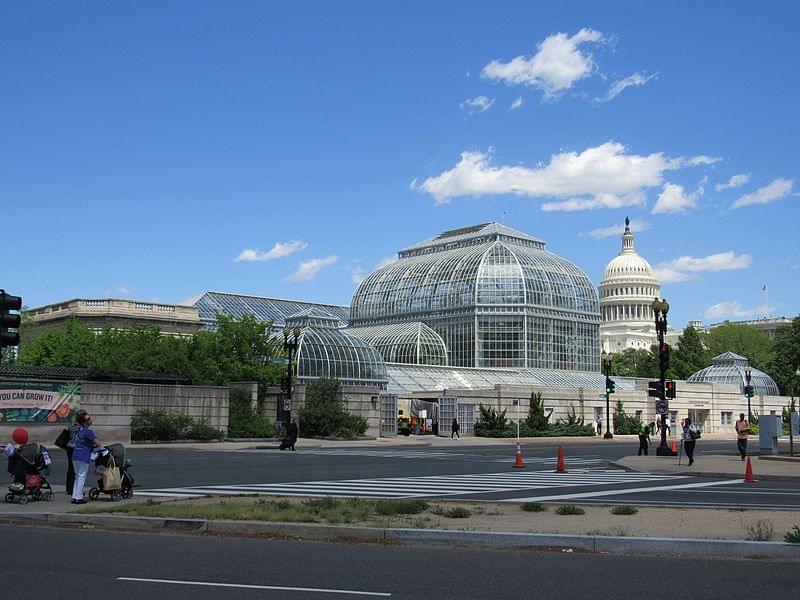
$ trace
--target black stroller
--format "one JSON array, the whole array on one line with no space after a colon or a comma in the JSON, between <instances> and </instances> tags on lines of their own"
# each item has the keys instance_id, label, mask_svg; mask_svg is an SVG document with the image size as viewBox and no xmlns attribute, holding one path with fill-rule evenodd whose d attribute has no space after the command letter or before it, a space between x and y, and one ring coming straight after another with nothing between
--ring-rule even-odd
<instances>
[{"instance_id":1,"label":"black stroller","mask_svg":"<svg viewBox=\"0 0 800 600\"><path fill-rule=\"evenodd\" d=\"M129 471L131 461L126 456L126 450L123 444L116 443L96 449L97 455L95 462L96 467L111 468L116 467L120 469L121 479L121 484L119 489L105 489L102 476L97 482L97 486L90 489L88 495L90 500L97 500L101 493L109 495L111 500L115 501L132 498L134 494L133 489L136 483Z\"/></svg>"},{"instance_id":2,"label":"black stroller","mask_svg":"<svg viewBox=\"0 0 800 600\"><path fill-rule=\"evenodd\" d=\"M8 503L16 502L23 505L31 501L37 501L41 500L50 501L54 500L54 494L50 485L45 476L49 476L51 460L49 453L45 447L37 443L31 443L19 447L8 459L8 472L14 476L14 483L10 484L4 499Z\"/></svg>"}]
</instances>

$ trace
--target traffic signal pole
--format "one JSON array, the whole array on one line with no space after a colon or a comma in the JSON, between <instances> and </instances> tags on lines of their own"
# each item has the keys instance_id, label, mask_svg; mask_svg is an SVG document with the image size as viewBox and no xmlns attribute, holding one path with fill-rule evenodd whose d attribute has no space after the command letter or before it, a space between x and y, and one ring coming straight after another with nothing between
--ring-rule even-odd
<instances>
[{"instance_id":1,"label":"traffic signal pole","mask_svg":"<svg viewBox=\"0 0 800 600\"><path fill-rule=\"evenodd\" d=\"M666 389L666 372L669 367L669 349L664 340L667 329L667 314L669 309L669 305L665 300L656 298L651 306L654 312L659 352L659 382L658 397L663 408L661 416L661 441L659 446L656 450L657 456L674 456L675 454L667 444L666 427L666 422L668 407Z\"/></svg>"}]
</instances>

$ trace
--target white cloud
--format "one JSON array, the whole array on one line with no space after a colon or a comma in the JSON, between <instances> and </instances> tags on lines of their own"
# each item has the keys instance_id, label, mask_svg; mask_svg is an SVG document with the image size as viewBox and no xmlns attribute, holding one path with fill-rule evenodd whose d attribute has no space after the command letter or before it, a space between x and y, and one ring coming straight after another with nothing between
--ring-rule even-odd
<instances>
[{"instance_id":1,"label":"white cloud","mask_svg":"<svg viewBox=\"0 0 800 600\"><path fill-rule=\"evenodd\" d=\"M431 194L438 204L449 202L453 197L510 194L522 196L567 199L567 204L548 204L546 210L583 210L592 208L640 205L644 202L644 189L662 185L664 172L715 160L705 156L670 158L656 152L646 156L628 153L622 144L609 141L599 146L588 148L580 152L566 151L552 155L547 165L538 164L534 169L522 166L492 166L492 150L463 152L459 162L451 169L418 184L416 179L410 188Z\"/></svg>"},{"instance_id":2,"label":"white cloud","mask_svg":"<svg viewBox=\"0 0 800 600\"><path fill-rule=\"evenodd\" d=\"M752 174L747 173L745 174L738 174L733 176L725 183L720 183L716 184L715 189L717 192L722 191L726 189L731 189L740 187L748 182Z\"/></svg>"},{"instance_id":3,"label":"white cloud","mask_svg":"<svg viewBox=\"0 0 800 600\"><path fill-rule=\"evenodd\" d=\"M620 224L602 228L595 229L584 233L578 234L582 237L589 237L599 239L620 235L624 234L625 224ZM631 230L635 232L639 232L647 230L651 228L651 224L647 221L634 219L630 221Z\"/></svg>"},{"instance_id":4,"label":"white cloud","mask_svg":"<svg viewBox=\"0 0 800 600\"><path fill-rule=\"evenodd\" d=\"M646 201L644 193L640 192L635 192L630 194L619 196L612 194L598 194L591 198L573 198L563 201L542 203L541 210L545 212L553 212L557 211L568 212L606 208L614 209L626 206L643 206Z\"/></svg>"},{"instance_id":5,"label":"white cloud","mask_svg":"<svg viewBox=\"0 0 800 600\"><path fill-rule=\"evenodd\" d=\"M698 198L703 195L704 189L702 185L692 193L685 193L683 186L671 183L666 183L652 210L652 214L675 213L685 212L696 207Z\"/></svg>"},{"instance_id":6,"label":"white cloud","mask_svg":"<svg viewBox=\"0 0 800 600\"><path fill-rule=\"evenodd\" d=\"M509 111L513 111L522 106L524 101L522 96L517 97L512 103L509 108Z\"/></svg>"},{"instance_id":7,"label":"white cloud","mask_svg":"<svg viewBox=\"0 0 800 600\"><path fill-rule=\"evenodd\" d=\"M297 271L293 273L284 279L285 282L306 281L314 281L319 271L338 262L338 256L332 255L324 258L309 259L311 260L301 262Z\"/></svg>"},{"instance_id":8,"label":"white cloud","mask_svg":"<svg viewBox=\"0 0 800 600\"><path fill-rule=\"evenodd\" d=\"M545 98L553 98L560 92L571 87L576 82L592 74L597 69L592 54L583 52L579 47L583 44L598 44L608 41L601 32L584 28L571 37L565 33L558 33L548 36L545 40L538 44L537 51L532 57L518 56L505 63L494 59L482 69L482 77L492 80L505 82L510 85L520 84L533 86L543 90Z\"/></svg>"},{"instance_id":9,"label":"white cloud","mask_svg":"<svg viewBox=\"0 0 800 600\"><path fill-rule=\"evenodd\" d=\"M366 275L364 268L360 265L356 265L348 268L349 272L354 283L359 284L363 281Z\"/></svg>"},{"instance_id":10,"label":"white cloud","mask_svg":"<svg viewBox=\"0 0 800 600\"><path fill-rule=\"evenodd\" d=\"M689 256L683 256L671 261L664 261L654 268L656 278L663 284L682 282L699 278L698 272L716 272L730 270L738 270L748 268L752 262L752 257L747 254L736 255L732 250L707 256L703 258L696 258Z\"/></svg>"},{"instance_id":11,"label":"white cloud","mask_svg":"<svg viewBox=\"0 0 800 600\"><path fill-rule=\"evenodd\" d=\"M301 241L292 241L284 243L277 242L268 252L261 252L260 249L245 249L236 257L235 262L260 262L272 260L288 256L294 253L302 250L306 248L307 244Z\"/></svg>"},{"instance_id":12,"label":"white cloud","mask_svg":"<svg viewBox=\"0 0 800 600\"><path fill-rule=\"evenodd\" d=\"M492 107L496 99L490 99L485 96L477 96L477 97L468 99L460 103L459 107L463 110L467 110L469 114L480 113L484 112Z\"/></svg>"},{"instance_id":13,"label":"white cloud","mask_svg":"<svg viewBox=\"0 0 800 600\"><path fill-rule=\"evenodd\" d=\"M648 76L638 72L623 79L617 81L612 84L608 91L604 96L594 99L599 102L606 102L612 100L628 87L637 87L645 85L648 82L656 77L655 74Z\"/></svg>"},{"instance_id":14,"label":"white cloud","mask_svg":"<svg viewBox=\"0 0 800 600\"><path fill-rule=\"evenodd\" d=\"M654 275L661 285L666 284L677 283L692 280L699 279L698 274L687 273L665 268L654 268Z\"/></svg>"},{"instance_id":15,"label":"white cloud","mask_svg":"<svg viewBox=\"0 0 800 600\"><path fill-rule=\"evenodd\" d=\"M754 192L742 196L731 205L731 209L756 204L766 204L787 196L792 190L794 183L794 179L789 180L781 178L777 178L768 185L759 189Z\"/></svg>"},{"instance_id":16,"label":"white cloud","mask_svg":"<svg viewBox=\"0 0 800 600\"><path fill-rule=\"evenodd\" d=\"M759 316L766 314L766 309L763 305L747 309L743 309L738 301L725 301L712 306L705 311L705 317L712 320L721 319L728 317L743 318Z\"/></svg>"},{"instance_id":17,"label":"white cloud","mask_svg":"<svg viewBox=\"0 0 800 600\"><path fill-rule=\"evenodd\" d=\"M376 270L380 268L398 260L397 256L395 255L391 255L393 256L388 256L383 258L378 262L374 268Z\"/></svg>"}]
</instances>

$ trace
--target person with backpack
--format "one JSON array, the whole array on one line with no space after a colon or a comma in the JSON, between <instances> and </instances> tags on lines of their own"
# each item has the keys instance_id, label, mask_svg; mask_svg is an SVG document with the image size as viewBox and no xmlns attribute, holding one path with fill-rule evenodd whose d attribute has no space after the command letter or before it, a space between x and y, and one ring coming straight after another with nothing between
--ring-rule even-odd
<instances>
[{"instance_id":1,"label":"person with backpack","mask_svg":"<svg viewBox=\"0 0 800 600\"><path fill-rule=\"evenodd\" d=\"M740 413L740 417L735 424L735 428L737 435L737 448L741 456L742 461L746 460L748 436L751 431L749 421L745 419L744 413Z\"/></svg>"},{"instance_id":2,"label":"person with backpack","mask_svg":"<svg viewBox=\"0 0 800 600\"><path fill-rule=\"evenodd\" d=\"M651 430L650 426L642 422L639 427L639 449L638 454L640 457L643 453L646 457L648 454L649 446L651 442L650 437Z\"/></svg>"},{"instance_id":3,"label":"person with backpack","mask_svg":"<svg viewBox=\"0 0 800 600\"><path fill-rule=\"evenodd\" d=\"M684 421L683 436L682 434L684 448L687 458L689 459L688 466L692 465L694 461L693 457L697 439L701 438L701 433L697 426L693 425L691 419L687 417Z\"/></svg>"}]
</instances>

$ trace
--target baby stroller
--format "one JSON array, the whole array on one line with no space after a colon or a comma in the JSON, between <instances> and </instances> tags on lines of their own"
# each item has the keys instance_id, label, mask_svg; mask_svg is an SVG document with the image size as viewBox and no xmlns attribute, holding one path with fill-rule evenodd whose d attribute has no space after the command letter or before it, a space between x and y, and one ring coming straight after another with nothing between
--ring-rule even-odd
<instances>
[{"instance_id":1,"label":"baby stroller","mask_svg":"<svg viewBox=\"0 0 800 600\"><path fill-rule=\"evenodd\" d=\"M97 486L90 489L88 495L90 500L97 500L101 493L109 495L112 501L132 498L134 494L133 489L136 483L129 471L131 460L126 457L126 450L123 444L116 443L96 449L97 455L94 461L98 471L102 473L105 469L116 467L120 469L121 479L119 489L105 489L103 476L97 482Z\"/></svg>"},{"instance_id":2,"label":"baby stroller","mask_svg":"<svg viewBox=\"0 0 800 600\"><path fill-rule=\"evenodd\" d=\"M23 505L31 501L37 501L42 500L51 501L55 498L51 487L45 476L50 474L51 459L49 453L45 447L37 443L31 443L19 447L8 459L8 472L14 475L14 483L10 484L5 497L5 502L10 503L16 502Z\"/></svg>"}]
</instances>

